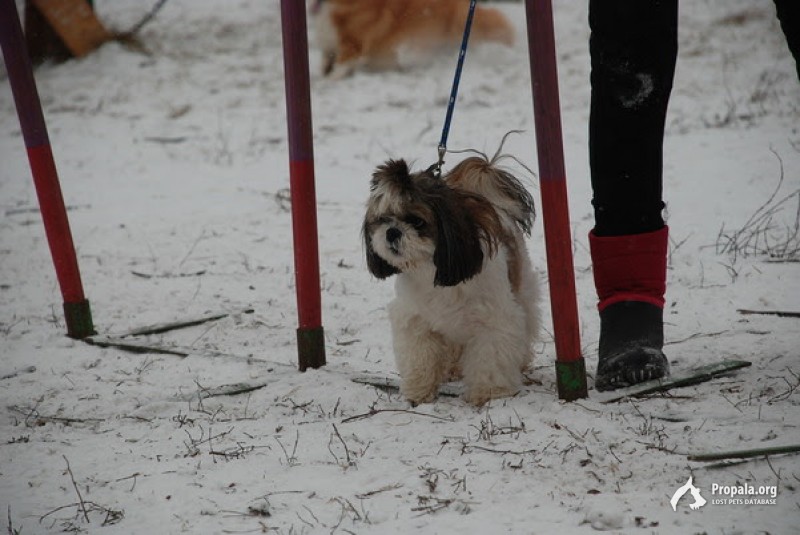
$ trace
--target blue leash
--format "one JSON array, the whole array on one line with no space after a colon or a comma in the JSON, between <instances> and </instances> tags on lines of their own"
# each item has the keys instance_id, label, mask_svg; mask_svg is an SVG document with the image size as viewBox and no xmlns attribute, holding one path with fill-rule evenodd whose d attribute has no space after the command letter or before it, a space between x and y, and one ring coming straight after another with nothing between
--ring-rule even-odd
<instances>
[{"instance_id":1,"label":"blue leash","mask_svg":"<svg viewBox=\"0 0 800 535\"><path fill-rule=\"evenodd\" d=\"M468 42L477 0L471 0L468 14L466 22L459 55L452 87L442 134L438 147L438 162L432 166L436 176L441 176L441 170L444 160L451 122L456 100Z\"/></svg>"}]
</instances>

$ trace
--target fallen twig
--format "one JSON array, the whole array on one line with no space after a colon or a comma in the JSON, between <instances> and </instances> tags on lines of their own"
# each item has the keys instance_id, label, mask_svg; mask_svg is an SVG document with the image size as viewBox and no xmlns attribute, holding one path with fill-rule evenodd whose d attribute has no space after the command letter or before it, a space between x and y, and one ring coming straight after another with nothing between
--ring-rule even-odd
<instances>
[{"instance_id":1,"label":"fallen twig","mask_svg":"<svg viewBox=\"0 0 800 535\"><path fill-rule=\"evenodd\" d=\"M416 516L422 516L426 514L432 514L442 509L449 507L454 501L453 499L446 499L429 496L420 496L418 498L421 504L425 504L412 508L411 511L421 513Z\"/></svg>"},{"instance_id":2,"label":"fallen twig","mask_svg":"<svg viewBox=\"0 0 800 535\"><path fill-rule=\"evenodd\" d=\"M344 440L338 430L335 424L332 424L335 435L339 440L344 448L346 459L346 466L353 466L354 463L351 459L349 450Z\"/></svg>"},{"instance_id":3,"label":"fallen twig","mask_svg":"<svg viewBox=\"0 0 800 535\"><path fill-rule=\"evenodd\" d=\"M521 455L533 454L537 453L537 449L521 450L505 450L489 448L481 446L468 444L464 443L463 446L463 451L467 452L466 451L470 449L482 451L491 453L500 454L507 455L505 454L514 455Z\"/></svg>"},{"instance_id":4,"label":"fallen twig","mask_svg":"<svg viewBox=\"0 0 800 535\"><path fill-rule=\"evenodd\" d=\"M378 489L364 493L356 495L356 498L362 500L387 491L396 490L403 487L403 485L399 483L395 483L397 484L387 485Z\"/></svg>"},{"instance_id":5,"label":"fallen twig","mask_svg":"<svg viewBox=\"0 0 800 535\"><path fill-rule=\"evenodd\" d=\"M400 381L398 377L394 376L386 376L371 374L363 374L350 379L354 382L368 385L383 389L396 390L400 390ZM445 383L439 386L438 393L440 395L454 397L459 397L463 392L463 385L459 383Z\"/></svg>"},{"instance_id":6,"label":"fallen twig","mask_svg":"<svg viewBox=\"0 0 800 535\"><path fill-rule=\"evenodd\" d=\"M715 332L709 333L696 333L685 338L677 340L671 341L666 341L663 345L671 345L683 343L693 339L719 336L725 334L729 332L727 329L722 331Z\"/></svg>"},{"instance_id":7,"label":"fallen twig","mask_svg":"<svg viewBox=\"0 0 800 535\"><path fill-rule=\"evenodd\" d=\"M81 503L72 503L58 507L46 513L39 518L40 523L49 516L59 511L73 507L85 506L87 512L99 512L104 513L105 517L101 525L104 526L116 524L124 518L124 511L109 508L91 501L86 501Z\"/></svg>"},{"instance_id":8,"label":"fallen twig","mask_svg":"<svg viewBox=\"0 0 800 535\"><path fill-rule=\"evenodd\" d=\"M0 380L5 380L17 377L17 376L28 373L33 373L37 370L35 366L27 366L29 367L22 368L14 371L6 375L0 376Z\"/></svg>"},{"instance_id":9,"label":"fallen twig","mask_svg":"<svg viewBox=\"0 0 800 535\"><path fill-rule=\"evenodd\" d=\"M181 357L196 356L215 358L223 358L243 361L249 363L259 363L271 366L294 367L290 364L265 360L249 356L245 356L221 352L209 349L196 349L191 347L174 345L163 345L144 339L131 337L122 338L97 335L84 339L87 343L101 347L111 347L139 354L163 354Z\"/></svg>"},{"instance_id":10,"label":"fallen twig","mask_svg":"<svg viewBox=\"0 0 800 535\"><path fill-rule=\"evenodd\" d=\"M39 414L36 408L26 408L14 405L9 407L9 410L19 413L25 417L25 425L28 427L34 427L44 425L47 423L60 423L65 425L80 424L96 424L104 421L103 419L91 418L86 419L65 417L47 416Z\"/></svg>"},{"instance_id":11,"label":"fallen twig","mask_svg":"<svg viewBox=\"0 0 800 535\"><path fill-rule=\"evenodd\" d=\"M299 463L296 457L296 453L299 441L299 431L296 431L296 436L293 448L292 454L290 456L286 449L277 436L274 437L276 441L279 445L285 456L288 466L292 467Z\"/></svg>"},{"instance_id":12,"label":"fallen twig","mask_svg":"<svg viewBox=\"0 0 800 535\"><path fill-rule=\"evenodd\" d=\"M737 312L743 315L772 315L781 317L785 317L800 318L800 311L791 311L769 310L759 310L741 309L737 309Z\"/></svg>"},{"instance_id":13,"label":"fallen twig","mask_svg":"<svg viewBox=\"0 0 800 535\"><path fill-rule=\"evenodd\" d=\"M167 272L159 274L153 274L136 271L131 270L132 275L145 279L162 278L166 279L177 278L184 278L201 276L206 274L207 270L200 270L195 272L183 273L169 273Z\"/></svg>"},{"instance_id":14,"label":"fallen twig","mask_svg":"<svg viewBox=\"0 0 800 535\"><path fill-rule=\"evenodd\" d=\"M166 332L195 326L227 317L233 314L251 314L255 310L251 308L247 308L242 310L233 312L218 312L172 322L165 322L134 328L125 332L108 335L108 338L124 338L130 336L139 336L156 334L160 334ZM89 342L92 343L91 338L103 338L101 337L90 337Z\"/></svg>"},{"instance_id":15,"label":"fallen twig","mask_svg":"<svg viewBox=\"0 0 800 535\"><path fill-rule=\"evenodd\" d=\"M128 492L132 492L133 491L135 487L137 482L137 478L142 475L140 472L136 472L132 474L132 475L114 480L114 482L120 482L125 481L129 479L133 479L133 483L131 487Z\"/></svg>"},{"instance_id":16,"label":"fallen twig","mask_svg":"<svg viewBox=\"0 0 800 535\"><path fill-rule=\"evenodd\" d=\"M85 502L79 490L72 471L68 460L66 456L62 455L62 456L66 463L67 472L69 475L74 489L78 497L81 511L82 511L84 518L87 523L91 523L90 522L87 511Z\"/></svg>"},{"instance_id":17,"label":"fallen twig","mask_svg":"<svg viewBox=\"0 0 800 535\"><path fill-rule=\"evenodd\" d=\"M18 529L14 528L12 520L11 507L12 506L8 505L7 511L7 517L8 523L7 525L8 535L20 535L22 527Z\"/></svg>"},{"instance_id":18,"label":"fallen twig","mask_svg":"<svg viewBox=\"0 0 800 535\"><path fill-rule=\"evenodd\" d=\"M369 412L349 417L342 420L341 423L348 423L362 419L365 419L381 413L405 413L414 415L427 417L450 422L454 421L454 417L444 417L432 414L406 409L371 409Z\"/></svg>"},{"instance_id":19,"label":"fallen twig","mask_svg":"<svg viewBox=\"0 0 800 535\"><path fill-rule=\"evenodd\" d=\"M710 462L729 459L745 459L773 455L800 453L800 444L796 445L792 445L767 448L761 448L712 453L700 453L687 455L687 460L699 462Z\"/></svg>"},{"instance_id":20,"label":"fallen twig","mask_svg":"<svg viewBox=\"0 0 800 535\"><path fill-rule=\"evenodd\" d=\"M700 366L681 373L675 373L667 378L649 381L610 392L598 392L595 397L602 403L616 402L631 397L639 397L680 387L688 386L707 381L722 374L731 372L738 369L751 366L751 361L729 360L708 365Z\"/></svg>"},{"instance_id":21,"label":"fallen twig","mask_svg":"<svg viewBox=\"0 0 800 535\"><path fill-rule=\"evenodd\" d=\"M196 392L175 396L174 400L183 401L191 401L197 399L206 399L211 397L226 396L232 396L251 392L263 388L269 384L269 382L247 383L242 382L217 386L208 388L203 387Z\"/></svg>"},{"instance_id":22,"label":"fallen twig","mask_svg":"<svg viewBox=\"0 0 800 535\"><path fill-rule=\"evenodd\" d=\"M772 263L776 264L781 263L800 263L800 258L771 258L764 261L766 263Z\"/></svg>"}]
</instances>

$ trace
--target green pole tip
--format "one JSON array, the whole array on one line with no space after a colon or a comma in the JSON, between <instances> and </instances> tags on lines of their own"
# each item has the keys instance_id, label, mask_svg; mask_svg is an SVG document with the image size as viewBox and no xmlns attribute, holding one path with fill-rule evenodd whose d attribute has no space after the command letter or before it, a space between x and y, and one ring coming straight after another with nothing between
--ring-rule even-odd
<instances>
[{"instance_id":1,"label":"green pole tip","mask_svg":"<svg viewBox=\"0 0 800 535\"><path fill-rule=\"evenodd\" d=\"M77 339L83 339L96 333L94 329L89 301L85 300L74 303L69 303L65 302L63 306L68 336Z\"/></svg>"},{"instance_id":2,"label":"green pole tip","mask_svg":"<svg viewBox=\"0 0 800 535\"><path fill-rule=\"evenodd\" d=\"M556 361L556 369L557 383L559 399L567 401L572 401L588 397L588 392L586 378L585 360L582 358L572 361Z\"/></svg>"},{"instance_id":3,"label":"green pole tip","mask_svg":"<svg viewBox=\"0 0 800 535\"><path fill-rule=\"evenodd\" d=\"M324 335L323 326L312 328L297 328L298 356L299 371L303 372L310 368L318 368L324 366L326 362L324 343Z\"/></svg>"}]
</instances>

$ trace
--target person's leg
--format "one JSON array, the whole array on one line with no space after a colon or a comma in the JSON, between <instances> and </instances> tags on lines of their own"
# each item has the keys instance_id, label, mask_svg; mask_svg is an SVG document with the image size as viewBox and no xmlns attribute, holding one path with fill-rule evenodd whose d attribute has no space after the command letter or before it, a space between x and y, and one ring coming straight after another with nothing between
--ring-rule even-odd
<instances>
[{"instance_id":1,"label":"person's leg","mask_svg":"<svg viewBox=\"0 0 800 535\"><path fill-rule=\"evenodd\" d=\"M665 120L677 54L677 0L590 0L591 103L589 134L590 163L595 223L590 239L595 282L598 293L601 328L596 388L606 390L661 377L668 373L668 362L663 353L663 309L666 273L667 231L662 218L662 150Z\"/></svg>"},{"instance_id":2,"label":"person's leg","mask_svg":"<svg viewBox=\"0 0 800 535\"><path fill-rule=\"evenodd\" d=\"M800 80L800 2L797 0L774 0L776 7L777 16L780 21L783 32L786 37L788 46L794 58L799 80Z\"/></svg>"}]
</instances>

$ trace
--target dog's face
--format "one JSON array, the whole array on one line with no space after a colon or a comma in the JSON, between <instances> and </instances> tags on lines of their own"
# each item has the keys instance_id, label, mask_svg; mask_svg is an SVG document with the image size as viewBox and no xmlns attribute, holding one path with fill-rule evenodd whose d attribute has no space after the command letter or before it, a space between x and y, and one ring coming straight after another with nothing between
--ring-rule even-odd
<instances>
[{"instance_id":1,"label":"dog's face","mask_svg":"<svg viewBox=\"0 0 800 535\"><path fill-rule=\"evenodd\" d=\"M432 265L435 269L434 286L454 286L481 272L484 256L482 242L490 253L494 250L495 239L491 231L499 225L493 208L485 199L450 187L427 171L411 174L404 160L390 160L376 169L371 182L371 191L362 232L365 246L368 268L373 275L382 279L398 273L410 271Z\"/></svg>"}]
</instances>

